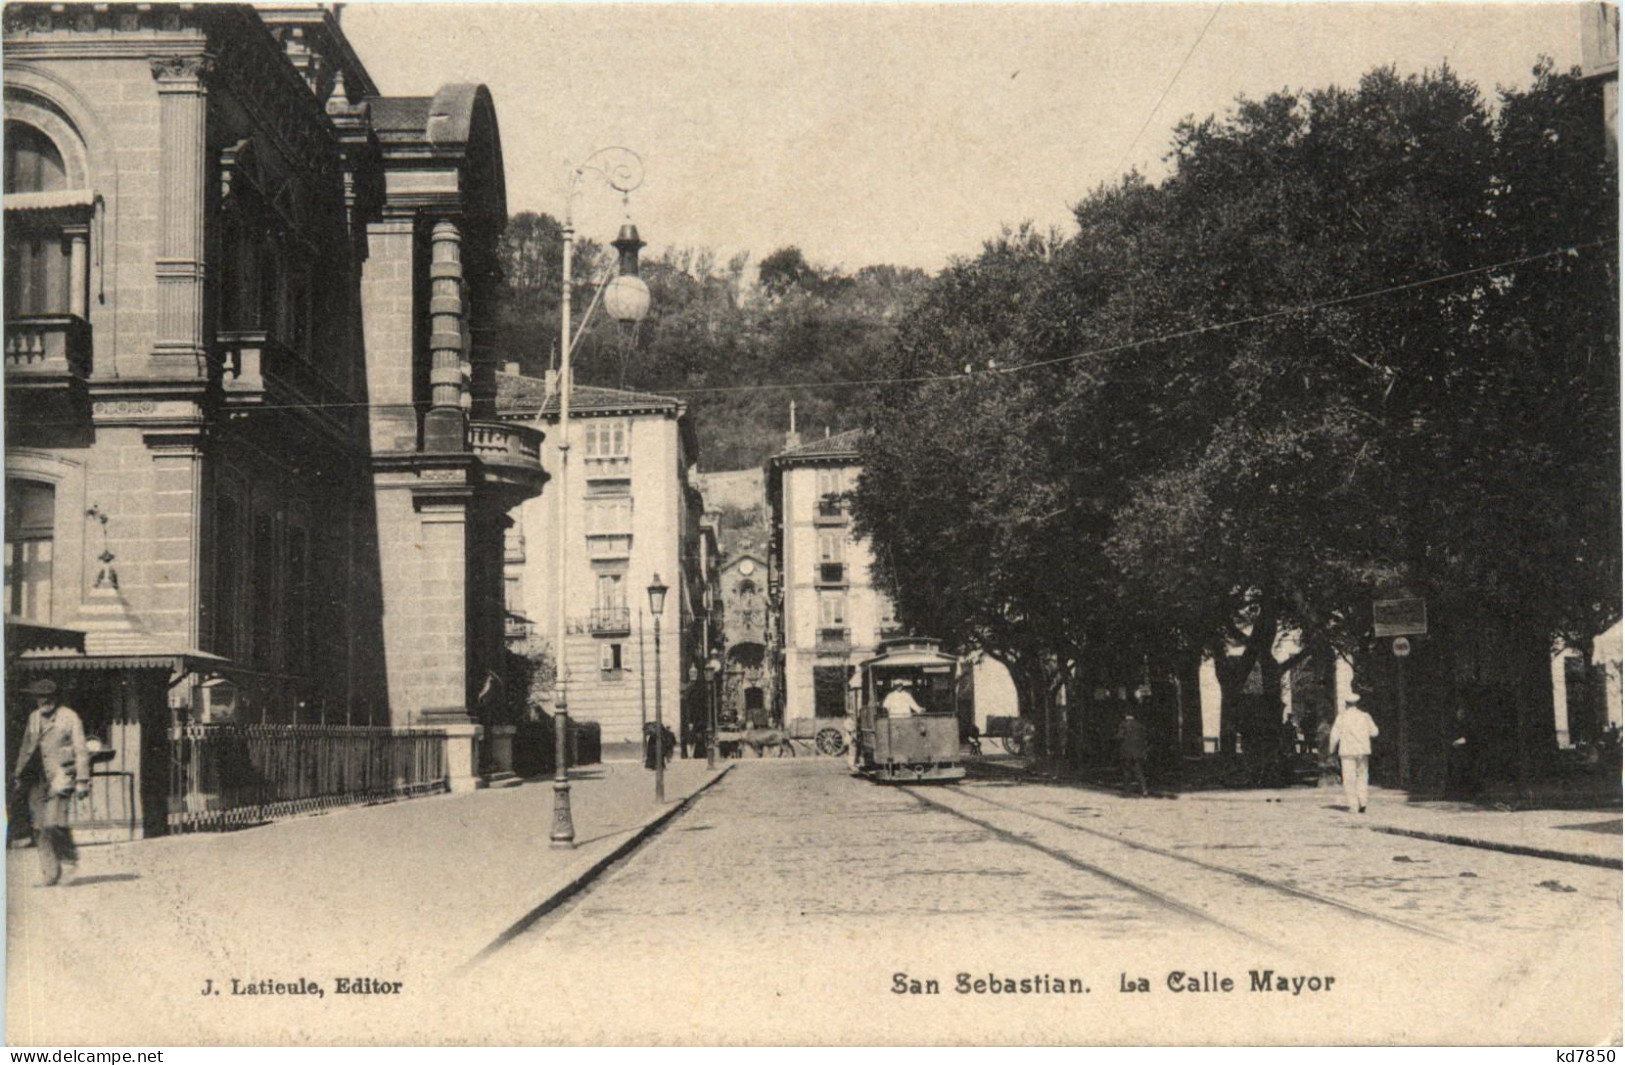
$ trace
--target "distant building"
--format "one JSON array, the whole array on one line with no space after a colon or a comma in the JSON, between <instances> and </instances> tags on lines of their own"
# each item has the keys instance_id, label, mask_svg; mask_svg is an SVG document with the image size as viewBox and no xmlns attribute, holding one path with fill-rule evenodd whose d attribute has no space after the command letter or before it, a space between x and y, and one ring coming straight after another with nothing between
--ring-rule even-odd
<instances>
[{"instance_id":1,"label":"distant building","mask_svg":"<svg viewBox=\"0 0 1625 1065\"><path fill-rule=\"evenodd\" d=\"M93 796L101 822L151 833L199 795L170 793L170 728L187 724L435 726L447 740L446 782L459 789L504 766L502 703L479 697L501 660L501 529L505 510L542 490L537 431L493 420L495 357L488 343L506 201L495 106L483 85L448 85L432 96L382 97L329 11L312 6L19 4L4 9L7 672L53 675L111 758Z\"/></svg>"},{"instance_id":2,"label":"distant building","mask_svg":"<svg viewBox=\"0 0 1625 1065\"><path fill-rule=\"evenodd\" d=\"M770 601L768 593L768 568L765 553L741 553L727 559L721 569L723 636L725 653L719 714L725 719L760 727L770 724L770 697L775 688L771 658L768 653Z\"/></svg>"},{"instance_id":3,"label":"distant building","mask_svg":"<svg viewBox=\"0 0 1625 1065\"><path fill-rule=\"evenodd\" d=\"M859 472L860 429L805 443L794 443L767 462L767 495L772 517L773 539L770 551L770 591L776 607L770 642L780 688L774 700L775 714L784 723L800 717L837 718L845 716L848 682L857 663L873 655L880 639L901 633L892 600L871 583L872 556L867 541L852 535L849 495Z\"/></svg>"},{"instance_id":4,"label":"distant building","mask_svg":"<svg viewBox=\"0 0 1625 1065\"><path fill-rule=\"evenodd\" d=\"M662 617L661 689L664 720L675 734L683 723L683 709L702 699L702 676L710 627L708 570L714 563L714 540L701 531L701 499L689 479L698 446L685 404L672 397L578 385L572 389L569 431L572 458L567 537L561 546L557 530L557 499L550 493L521 505L506 557L507 611L510 635L549 643L553 638L559 549L566 552L565 614L567 630L563 661L568 673L568 706L571 717L600 724L607 756L635 754L644 721L653 721L656 698L654 628L645 591L657 574L670 589ZM557 425L558 402L544 380L502 371L497 374L498 408L504 424L532 424ZM542 454L545 466L557 470L557 433L549 430Z\"/></svg>"}]
</instances>

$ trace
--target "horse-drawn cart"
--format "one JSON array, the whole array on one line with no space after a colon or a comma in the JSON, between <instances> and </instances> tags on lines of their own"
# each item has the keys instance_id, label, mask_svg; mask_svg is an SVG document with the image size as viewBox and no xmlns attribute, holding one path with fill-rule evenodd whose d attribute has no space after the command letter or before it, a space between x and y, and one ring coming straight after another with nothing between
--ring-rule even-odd
<instances>
[{"instance_id":1,"label":"horse-drawn cart","mask_svg":"<svg viewBox=\"0 0 1625 1065\"><path fill-rule=\"evenodd\" d=\"M1017 716L988 716L984 737L988 739L998 739L1008 753L1019 756L1031 749L1036 733L1036 729L1032 722Z\"/></svg>"}]
</instances>

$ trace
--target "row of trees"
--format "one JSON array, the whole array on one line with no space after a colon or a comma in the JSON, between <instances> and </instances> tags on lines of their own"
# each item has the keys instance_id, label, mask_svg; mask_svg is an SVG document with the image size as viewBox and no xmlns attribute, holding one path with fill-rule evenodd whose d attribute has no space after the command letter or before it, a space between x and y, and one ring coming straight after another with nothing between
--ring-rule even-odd
<instances>
[{"instance_id":1,"label":"row of trees","mask_svg":"<svg viewBox=\"0 0 1625 1065\"><path fill-rule=\"evenodd\" d=\"M1283 631L1300 633L1301 655L1365 650L1372 598L1398 588L1427 598L1451 676L1527 687L1519 707L1537 698L1554 640L1584 641L1620 617L1617 186L1603 142L1601 89L1541 63L1529 88L1502 92L1496 109L1448 69L1407 77L1379 68L1357 86L1242 99L1227 117L1181 123L1171 146L1172 175L1156 186L1132 174L1076 206L1077 235L1009 231L936 277L883 356L886 376L937 379L872 392L856 518L912 626L988 652L1010 666L1025 706L1034 709L1063 681L1080 690L1142 676L1147 658L1217 661L1227 725L1253 735L1271 723L1242 721L1246 679L1273 693L1294 659L1281 653ZM1527 750L1540 714L1519 712L1516 739Z\"/></svg>"}]
</instances>

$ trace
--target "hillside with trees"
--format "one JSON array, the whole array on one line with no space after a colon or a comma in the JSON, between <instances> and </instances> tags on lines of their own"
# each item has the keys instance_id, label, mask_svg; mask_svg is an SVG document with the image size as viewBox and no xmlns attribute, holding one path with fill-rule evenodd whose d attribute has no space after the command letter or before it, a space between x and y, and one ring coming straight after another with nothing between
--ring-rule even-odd
<instances>
[{"instance_id":1,"label":"hillside with trees","mask_svg":"<svg viewBox=\"0 0 1625 1065\"><path fill-rule=\"evenodd\" d=\"M699 437L702 470L754 467L783 446L790 401L796 402L799 425L807 432L852 428L863 387L813 387L826 382L866 379L894 339L898 323L917 302L928 280L923 271L874 265L849 273L808 263L798 248L786 247L764 256L753 271L746 253L723 262L707 250L673 249L644 258L641 271L652 292L651 313L633 334L601 312L593 315L572 362L577 383L671 393L689 402ZM562 227L551 215L526 213L511 218L502 247L508 292L499 323L498 344L505 361L519 362L524 373L540 376L557 361ZM593 297L596 284L613 266L614 250L578 237L572 299L576 322Z\"/></svg>"}]
</instances>

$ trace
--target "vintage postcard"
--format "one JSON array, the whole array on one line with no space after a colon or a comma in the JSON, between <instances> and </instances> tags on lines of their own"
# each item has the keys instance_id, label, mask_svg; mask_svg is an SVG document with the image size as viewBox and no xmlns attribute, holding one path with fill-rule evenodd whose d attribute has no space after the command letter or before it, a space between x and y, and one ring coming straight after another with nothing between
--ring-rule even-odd
<instances>
[{"instance_id":1,"label":"vintage postcard","mask_svg":"<svg viewBox=\"0 0 1625 1065\"><path fill-rule=\"evenodd\" d=\"M4 14L6 1023L9 1046L704 1044L1441 1045L1618 1046L1621 1036L1621 611L1617 7L1607 4L136 4L13 2Z\"/></svg>"}]
</instances>

